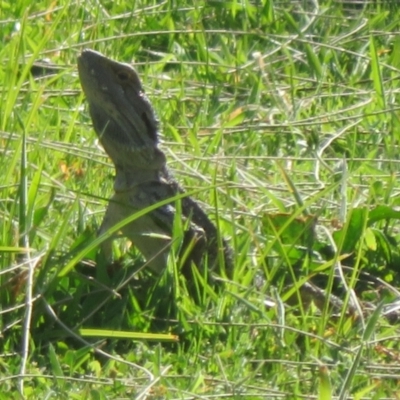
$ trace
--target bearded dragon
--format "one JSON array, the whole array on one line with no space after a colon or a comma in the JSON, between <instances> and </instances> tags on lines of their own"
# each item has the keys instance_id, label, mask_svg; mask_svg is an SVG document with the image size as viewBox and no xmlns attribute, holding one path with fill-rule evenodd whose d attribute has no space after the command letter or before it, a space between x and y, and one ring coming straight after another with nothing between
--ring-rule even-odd
<instances>
[{"instance_id":1,"label":"bearded dragon","mask_svg":"<svg viewBox=\"0 0 400 400\"><path fill-rule=\"evenodd\" d=\"M167 168L165 155L159 146L159 125L152 106L145 93L137 72L130 65L114 61L93 50L84 50L78 58L78 68L81 85L89 106L89 110L95 131L104 149L115 165L116 173L114 185L115 192L110 201L98 234L104 233L116 224L138 211L184 192ZM190 276L190 269L193 264L201 270L205 265L213 270L222 265L229 277L232 271L232 252L226 241L221 238L217 229L197 202L190 197L184 196L180 201L181 214L184 218L186 227L180 253L182 270L186 277ZM122 234L130 239L142 254L153 271L160 273L165 269L170 250L174 220L176 215L175 202L171 202L134 220L122 228ZM103 251L107 257L111 259L112 249L110 240L103 243Z\"/></svg>"}]
</instances>

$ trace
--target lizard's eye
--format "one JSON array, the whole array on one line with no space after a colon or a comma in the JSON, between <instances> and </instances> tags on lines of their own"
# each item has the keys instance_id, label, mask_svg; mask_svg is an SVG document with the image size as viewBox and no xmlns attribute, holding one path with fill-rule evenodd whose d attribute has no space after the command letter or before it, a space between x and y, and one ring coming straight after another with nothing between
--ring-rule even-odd
<instances>
[{"instance_id":1,"label":"lizard's eye","mask_svg":"<svg viewBox=\"0 0 400 400\"><path fill-rule=\"evenodd\" d=\"M129 79L129 75L128 73L124 71L121 71L117 73L118 78L122 81L125 81Z\"/></svg>"}]
</instances>

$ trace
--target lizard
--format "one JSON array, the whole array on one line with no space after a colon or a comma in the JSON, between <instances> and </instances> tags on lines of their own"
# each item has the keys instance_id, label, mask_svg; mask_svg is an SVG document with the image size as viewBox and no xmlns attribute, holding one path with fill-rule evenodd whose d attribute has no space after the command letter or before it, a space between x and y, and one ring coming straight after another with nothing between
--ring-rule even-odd
<instances>
[{"instance_id":1,"label":"lizard","mask_svg":"<svg viewBox=\"0 0 400 400\"><path fill-rule=\"evenodd\" d=\"M106 152L114 163L116 171L114 186L115 192L110 201L98 234L103 233L132 214L147 207L185 192L168 170L165 155L159 146L159 124L152 106L145 93L138 74L131 66L110 59L92 50L84 50L78 59L78 70L82 88L89 104L89 110L95 131ZM181 255L183 259L181 263L183 275L190 279L192 263L201 270L206 262L208 268L215 269L220 264L224 265L227 276L231 278L233 273L232 250L224 239L219 236L218 229L196 201L187 195L181 198L181 214L186 220L187 227L182 243ZM157 273L161 273L166 267L171 244L172 233L176 210L172 201L122 227L122 233L132 241L143 255L149 267ZM342 312L345 308L343 301L332 294L327 298L324 291L310 282L305 282L298 292L305 309L312 300L321 311L325 310L325 302L335 312ZM112 251L110 239L103 243L103 251L107 258L111 258ZM349 312L356 315L359 311L350 303ZM289 302L295 301L295 296L291 296Z\"/></svg>"},{"instance_id":2,"label":"lizard","mask_svg":"<svg viewBox=\"0 0 400 400\"><path fill-rule=\"evenodd\" d=\"M85 49L78 58L78 72L82 88L87 100L94 129L103 147L115 166L114 194L109 202L107 210L99 231L100 235L132 214L158 202L185 193L167 167L166 156L159 146L159 123L154 110L144 91L139 75L132 66L112 60L98 52ZM232 273L232 250L225 240L219 236L218 229L197 202L189 196L184 196L181 200L181 214L184 218L186 229L180 250L182 273L190 280L192 263L202 272L205 264L214 271L221 263L229 278ZM145 258L150 269L160 274L166 267L170 250L174 219L176 214L175 203L172 202L148 213L125 225L121 230L123 235L130 239ZM102 248L106 258L112 258L111 239L103 242Z\"/></svg>"}]
</instances>

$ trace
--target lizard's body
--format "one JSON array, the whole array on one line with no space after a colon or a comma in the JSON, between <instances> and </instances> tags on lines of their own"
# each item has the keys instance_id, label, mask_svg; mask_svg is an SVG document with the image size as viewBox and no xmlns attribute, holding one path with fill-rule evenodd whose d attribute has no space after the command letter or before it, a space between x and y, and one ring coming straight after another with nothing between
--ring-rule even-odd
<instances>
[{"instance_id":1,"label":"lizard's body","mask_svg":"<svg viewBox=\"0 0 400 400\"><path fill-rule=\"evenodd\" d=\"M152 107L145 94L136 71L128 65L111 60L96 52L89 50L84 50L78 60L78 67L81 84L88 101L94 128L105 150L112 160L116 169L116 176L114 185L115 193L110 202L100 230L103 233L119 222L136 212L156 203L185 192L167 170L165 155L158 146L158 124ZM200 269L206 258L209 267L213 268L223 260L229 275L232 267L231 251L226 242L218 238L218 230L194 199L187 196L181 199L181 213L189 222L183 242L181 254L189 247L188 256L182 264L187 272L192 262ZM176 210L173 203L160 207L128 224L122 229L122 233L132 241L147 260L150 268L159 273L166 267ZM104 247L106 255L111 256L111 242L105 242Z\"/></svg>"}]
</instances>

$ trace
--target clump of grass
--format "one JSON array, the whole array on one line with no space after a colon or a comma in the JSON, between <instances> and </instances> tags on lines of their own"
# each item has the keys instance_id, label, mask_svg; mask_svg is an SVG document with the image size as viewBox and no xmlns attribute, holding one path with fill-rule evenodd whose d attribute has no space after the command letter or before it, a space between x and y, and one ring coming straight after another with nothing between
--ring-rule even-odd
<instances>
[{"instance_id":1,"label":"clump of grass","mask_svg":"<svg viewBox=\"0 0 400 400\"><path fill-rule=\"evenodd\" d=\"M205 4L136 2L134 10L124 1L95 6L65 1L55 6L38 2L25 8L22 3L3 2L1 66L0 249L1 395L17 389L26 397L67 396L162 398L203 396L246 396L250 398L394 398L397 390L398 334L396 303L398 280L398 155L397 77L399 68L398 11L390 2L319 2L214 2ZM115 243L114 254L119 263L111 266L99 257L96 233L112 190L113 167L97 143L76 74L76 55L87 46L121 61L134 62L161 122L163 147L176 177L202 204L235 250L234 279L224 279L224 289L218 291L197 275L198 296L195 302L173 262L160 278L148 274L136 249L124 240ZM322 305L303 296L308 284L324 290ZM35 62L48 57L51 64L32 69ZM336 310L327 299L336 296L341 300Z\"/></svg>"}]
</instances>

